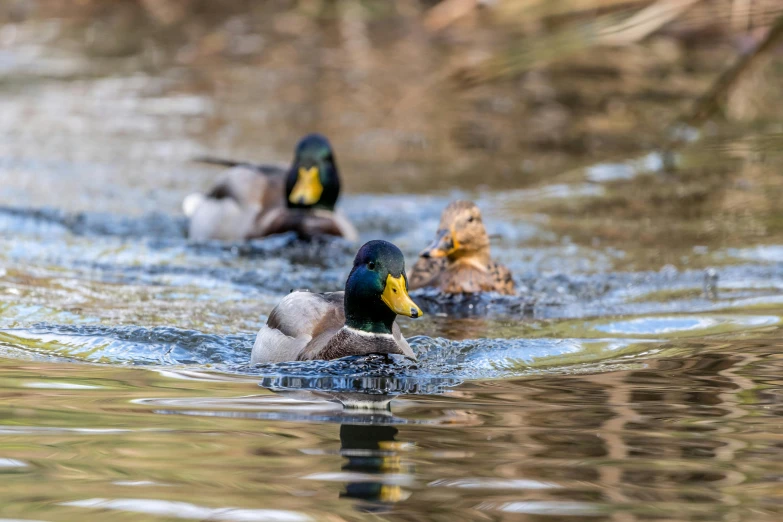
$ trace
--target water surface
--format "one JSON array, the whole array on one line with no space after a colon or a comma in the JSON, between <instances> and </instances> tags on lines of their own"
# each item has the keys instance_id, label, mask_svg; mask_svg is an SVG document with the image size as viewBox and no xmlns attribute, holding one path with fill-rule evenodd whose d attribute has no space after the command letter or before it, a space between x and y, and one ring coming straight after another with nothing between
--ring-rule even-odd
<instances>
[{"instance_id":1,"label":"water surface","mask_svg":"<svg viewBox=\"0 0 783 522\"><path fill-rule=\"evenodd\" d=\"M437 31L427 2L233 3L182 1L59 4L13 2L0 7L0 471L0 519L57 522L89 520L167 521L436 520L778 521L783 515L780 418L783 314L782 142L779 53L737 86L714 122L682 129L671 125L739 52L752 45L777 11L754 6L743 32L721 11L717 31L701 31L709 13L700 6L636 45L599 46L604 13L574 15L540 7L526 13L531 27L512 25L515 2L506 2ZM204 152L253 160L288 161L296 138L315 129L333 139L347 190L339 205L365 239L384 238L398 243L410 264L435 231L441 209L455 197L475 199L485 214L495 256L514 271L520 295L449 300L422 290L413 296L428 312L424 319L399 321L419 360L373 357L327 362L248 366L254 335L279 299L293 288L329 291L342 287L356 247L337 240L303 244L286 235L245 244L189 243L179 202L191 191L206 190L219 172L188 160ZM473 67L482 56L495 56L502 70Z\"/></svg>"}]
</instances>

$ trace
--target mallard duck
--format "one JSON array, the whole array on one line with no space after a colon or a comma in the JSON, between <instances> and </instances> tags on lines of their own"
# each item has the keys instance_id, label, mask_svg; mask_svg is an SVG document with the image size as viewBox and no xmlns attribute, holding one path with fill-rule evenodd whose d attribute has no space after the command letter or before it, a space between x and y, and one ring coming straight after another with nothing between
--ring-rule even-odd
<instances>
[{"instance_id":1,"label":"mallard duck","mask_svg":"<svg viewBox=\"0 0 783 522\"><path fill-rule=\"evenodd\" d=\"M454 201L448 205L442 214L435 240L421 253L409 276L411 289L434 287L449 294L487 292L495 292L510 295L515 293L515 285L510 271L504 266L493 261L490 252L490 243L479 208L471 201Z\"/></svg>"},{"instance_id":2,"label":"mallard duck","mask_svg":"<svg viewBox=\"0 0 783 522\"><path fill-rule=\"evenodd\" d=\"M344 292L318 293L299 291L288 294L272 311L265 326L259 331L251 355L251 364L320 359L329 360L348 356L374 353L397 354L415 358L411 348L403 337L395 320L398 314L415 318L423 316L420 308L408 296L403 254L395 245L379 239L363 244L356 255L352 269L347 279Z\"/></svg>"},{"instance_id":3,"label":"mallard duck","mask_svg":"<svg viewBox=\"0 0 783 522\"><path fill-rule=\"evenodd\" d=\"M292 165L288 168L272 165L260 165L213 158L199 158L200 162L230 167L209 193L189 195L183 203L183 210L189 218L189 238L196 240L217 239L231 241L240 241L294 230L303 239L324 235L341 236L354 242L359 236L349 221L334 210L340 191L340 178L331 145L325 137L317 134L311 134L302 138L297 145Z\"/></svg>"}]
</instances>

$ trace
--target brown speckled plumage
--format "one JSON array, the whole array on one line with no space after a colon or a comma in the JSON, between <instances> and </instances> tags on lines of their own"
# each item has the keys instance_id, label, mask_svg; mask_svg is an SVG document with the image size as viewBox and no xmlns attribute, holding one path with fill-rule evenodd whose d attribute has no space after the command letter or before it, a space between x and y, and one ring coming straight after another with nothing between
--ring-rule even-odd
<instances>
[{"instance_id":1,"label":"brown speckled plumage","mask_svg":"<svg viewBox=\"0 0 783 522\"><path fill-rule=\"evenodd\" d=\"M326 346L318 354L317 359L331 360L351 355L365 355L374 353L397 354L410 356L409 348L405 352L402 346L393 338L381 336L369 336L358 334L346 329L340 329L329 341ZM404 347L408 347L407 342Z\"/></svg>"},{"instance_id":2,"label":"brown speckled plumage","mask_svg":"<svg viewBox=\"0 0 783 522\"><path fill-rule=\"evenodd\" d=\"M454 201L443 212L435 242L422 253L409 274L409 288L435 287L449 294L463 293L496 292L508 295L515 294L515 284L510 271L504 266L491 260L489 239L482 221L480 210L474 203L466 201Z\"/></svg>"}]
</instances>

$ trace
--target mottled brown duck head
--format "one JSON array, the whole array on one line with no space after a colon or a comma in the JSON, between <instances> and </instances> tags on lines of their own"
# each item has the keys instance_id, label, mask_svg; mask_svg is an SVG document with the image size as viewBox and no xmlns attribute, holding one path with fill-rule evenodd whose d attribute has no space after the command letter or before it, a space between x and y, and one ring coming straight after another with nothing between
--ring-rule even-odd
<instances>
[{"instance_id":1,"label":"mottled brown duck head","mask_svg":"<svg viewBox=\"0 0 783 522\"><path fill-rule=\"evenodd\" d=\"M472 202L460 200L450 203L442 213L439 227L434 240L427 248L420 253L420 257L431 258L446 257L451 261L465 259L490 260L490 243L479 208Z\"/></svg>"}]
</instances>

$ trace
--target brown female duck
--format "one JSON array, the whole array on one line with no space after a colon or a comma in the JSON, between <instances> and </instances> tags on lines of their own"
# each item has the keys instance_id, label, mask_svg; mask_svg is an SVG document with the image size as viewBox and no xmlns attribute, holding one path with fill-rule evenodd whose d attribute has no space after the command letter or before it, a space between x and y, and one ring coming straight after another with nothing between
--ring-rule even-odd
<instances>
[{"instance_id":1,"label":"brown female duck","mask_svg":"<svg viewBox=\"0 0 783 522\"><path fill-rule=\"evenodd\" d=\"M442 214L435 240L421 253L409 276L411 288L435 287L448 294L487 292L497 292L502 294L511 295L515 293L515 285L510 271L504 266L493 261L490 252L490 243L479 208L473 203L468 201L455 201L448 205Z\"/></svg>"}]
</instances>

